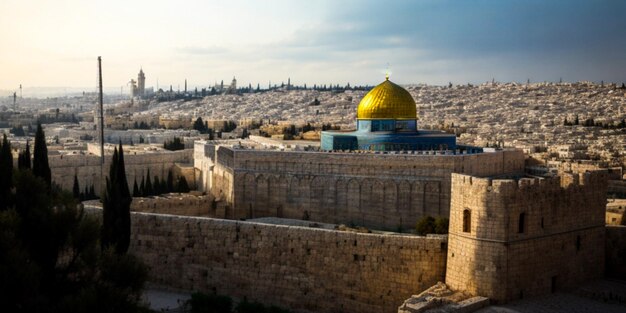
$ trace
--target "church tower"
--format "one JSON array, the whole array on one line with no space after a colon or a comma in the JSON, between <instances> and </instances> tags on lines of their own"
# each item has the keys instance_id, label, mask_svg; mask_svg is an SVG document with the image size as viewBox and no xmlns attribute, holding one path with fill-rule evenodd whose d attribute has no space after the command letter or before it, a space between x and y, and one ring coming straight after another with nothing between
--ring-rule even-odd
<instances>
[{"instance_id":1,"label":"church tower","mask_svg":"<svg viewBox=\"0 0 626 313\"><path fill-rule=\"evenodd\" d=\"M138 75L137 84L138 82L137 93L136 97L137 96L141 98L143 98L145 95L145 77L144 73L142 69L140 69L140 71Z\"/></svg>"}]
</instances>

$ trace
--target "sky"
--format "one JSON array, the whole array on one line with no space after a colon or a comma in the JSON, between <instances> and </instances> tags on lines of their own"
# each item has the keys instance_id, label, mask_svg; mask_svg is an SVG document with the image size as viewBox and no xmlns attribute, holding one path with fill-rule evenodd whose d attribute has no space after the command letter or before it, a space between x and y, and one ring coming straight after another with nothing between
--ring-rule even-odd
<instances>
[{"instance_id":1,"label":"sky","mask_svg":"<svg viewBox=\"0 0 626 313\"><path fill-rule=\"evenodd\" d=\"M97 82L97 57L102 55L104 88L128 89L127 82L143 67L147 86L182 89L186 78L189 88L208 86L223 80L227 84L235 76L239 85L262 85L286 83L289 77L294 84L376 84L384 80L385 72L391 72L391 80L398 83L457 84L497 81L591 81L626 82L626 1L529 0L453 1L440 0L406 1L342 1L309 0L223 1L37 0L1 0L0 5L0 90L16 90L21 83L25 87L67 87L95 89Z\"/></svg>"}]
</instances>

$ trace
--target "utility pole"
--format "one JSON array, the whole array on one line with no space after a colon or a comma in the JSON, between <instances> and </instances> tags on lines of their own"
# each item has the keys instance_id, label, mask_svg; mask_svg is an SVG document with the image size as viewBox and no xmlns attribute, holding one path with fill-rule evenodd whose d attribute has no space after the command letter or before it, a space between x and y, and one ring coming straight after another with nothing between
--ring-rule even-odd
<instances>
[{"instance_id":1,"label":"utility pole","mask_svg":"<svg viewBox=\"0 0 626 313\"><path fill-rule=\"evenodd\" d=\"M103 88L102 75L101 58L102 57L98 56L98 67L99 89L99 108L100 112L99 119L100 132L99 135L101 159L101 184L100 189L103 190L104 184L103 186L104 180L104 122L103 99Z\"/></svg>"}]
</instances>

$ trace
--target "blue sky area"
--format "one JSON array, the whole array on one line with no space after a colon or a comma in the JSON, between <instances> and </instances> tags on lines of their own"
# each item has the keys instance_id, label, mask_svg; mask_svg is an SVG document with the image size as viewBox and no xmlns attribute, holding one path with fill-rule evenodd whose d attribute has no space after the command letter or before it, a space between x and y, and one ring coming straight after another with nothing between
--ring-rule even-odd
<instances>
[{"instance_id":1,"label":"blue sky area","mask_svg":"<svg viewBox=\"0 0 626 313\"><path fill-rule=\"evenodd\" d=\"M375 84L383 80L389 62L392 80L402 84L417 83L439 84L496 81L582 81L580 80L626 82L626 1L300 1L63 1L5 0L0 3L0 40L3 44L0 50L0 89L11 89L18 85L79 87L96 85L96 56L102 55L105 67L105 86L119 88L135 77L140 67L146 72L147 85L165 87L183 85L186 77L190 87L205 86L236 76L241 85L286 82L289 77L295 84Z\"/></svg>"}]
</instances>

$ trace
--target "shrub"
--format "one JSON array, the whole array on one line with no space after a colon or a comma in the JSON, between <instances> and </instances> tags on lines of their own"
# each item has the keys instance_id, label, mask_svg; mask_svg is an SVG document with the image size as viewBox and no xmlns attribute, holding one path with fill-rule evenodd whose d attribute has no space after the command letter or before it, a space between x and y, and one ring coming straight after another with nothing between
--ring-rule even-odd
<instances>
[{"instance_id":1,"label":"shrub","mask_svg":"<svg viewBox=\"0 0 626 313\"><path fill-rule=\"evenodd\" d=\"M435 233L438 234L446 234L448 233L449 225L449 219L444 217L438 217L435 221Z\"/></svg>"},{"instance_id":2,"label":"shrub","mask_svg":"<svg viewBox=\"0 0 626 313\"><path fill-rule=\"evenodd\" d=\"M191 299L186 302L191 308L190 312L195 313L232 313L232 308L233 302L231 298L227 296L223 296L215 294L207 294L196 292L191 295Z\"/></svg>"},{"instance_id":3,"label":"shrub","mask_svg":"<svg viewBox=\"0 0 626 313\"><path fill-rule=\"evenodd\" d=\"M435 220L433 217L429 216L424 216L426 217L423 217L417 222L416 229L417 234L424 236L424 235L429 234L435 233Z\"/></svg>"}]
</instances>

